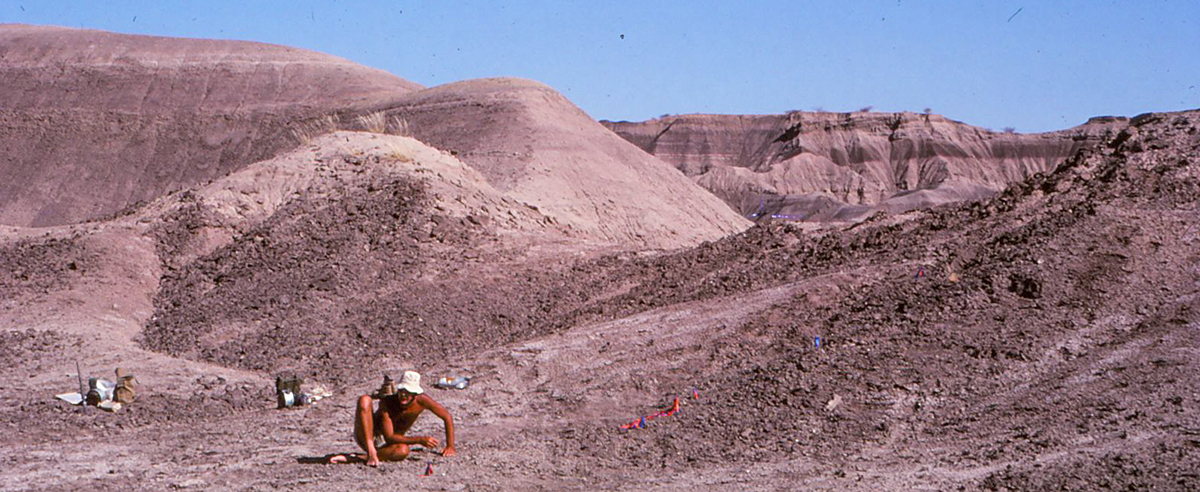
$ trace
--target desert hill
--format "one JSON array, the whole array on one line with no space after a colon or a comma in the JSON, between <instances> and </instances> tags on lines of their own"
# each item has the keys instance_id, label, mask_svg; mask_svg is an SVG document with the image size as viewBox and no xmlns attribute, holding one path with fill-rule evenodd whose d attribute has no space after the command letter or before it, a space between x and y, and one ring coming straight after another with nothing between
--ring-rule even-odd
<instances>
[{"instance_id":1,"label":"desert hill","mask_svg":"<svg viewBox=\"0 0 1200 492\"><path fill-rule=\"evenodd\" d=\"M612 134L553 89L533 81L509 78L474 80L445 85L409 94L386 112L404 117L415 137L438 148L448 150L484 174L496 188L588 236L646 247L673 247L713 239L743 229L749 223L730 210L722 202L689 182L684 175Z\"/></svg>"},{"instance_id":2,"label":"desert hill","mask_svg":"<svg viewBox=\"0 0 1200 492\"><path fill-rule=\"evenodd\" d=\"M609 128L646 151L676 166L746 216L778 215L809 221L857 221L877 211L899 212L956 201L972 200L988 196L1012 183L1052 169L1079 149L1091 145L1125 119L1121 118L1095 118L1084 125L1069 130L1040 134L1000 133L974 127L933 114L859 112L855 113L796 112L780 115L670 115L644 122L601 122Z\"/></svg>"},{"instance_id":3,"label":"desert hill","mask_svg":"<svg viewBox=\"0 0 1200 492\"><path fill-rule=\"evenodd\" d=\"M297 49L256 43L133 36L75 29L8 25L0 28L0 74L6 81L0 119L6 121L5 156L0 173L0 223L21 226L64 224L114 214L129 206L205 182L300 146L318 136L341 129L408 134L453 153L477 169L500 191L543 212L547 218L574 230L579 239L648 247L678 247L716 238L744 228L749 223L672 168L610 133L551 88L535 82L516 79L494 79L460 82L425 90L403 79L334 57Z\"/></svg>"},{"instance_id":4,"label":"desert hill","mask_svg":"<svg viewBox=\"0 0 1200 492\"><path fill-rule=\"evenodd\" d=\"M167 269L154 296L155 314L143 330L143 344L150 349L231 367L273 373L287 371L312 375L337 385L360 381L367 364L413 365L511 337L526 338L546 329L543 319L560 313L553 307L576 297L567 293L580 287L556 284L530 289L567 255L583 251L568 228L494 189L480 173L449 155L406 137L340 132L312 140L311 146L252 166L199 189L173 196L138 214ZM397 336L407 341L397 347Z\"/></svg>"},{"instance_id":5,"label":"desert hill","mask_svg":"<svg viewBox=\"0 0 1200 492\"><path fill-rule=\"evenodd\" d=\"M334 113L370 104L421 88L412 82L332 56L294 48L251 42L154 37L65 28L6 24L0 26L0 122L4 158L0 163L0 223L22 226L62 225L110 214L135 203L149 201L169 191L200 184L297 145L296 133Z\"/></svg>"}]
</instances>

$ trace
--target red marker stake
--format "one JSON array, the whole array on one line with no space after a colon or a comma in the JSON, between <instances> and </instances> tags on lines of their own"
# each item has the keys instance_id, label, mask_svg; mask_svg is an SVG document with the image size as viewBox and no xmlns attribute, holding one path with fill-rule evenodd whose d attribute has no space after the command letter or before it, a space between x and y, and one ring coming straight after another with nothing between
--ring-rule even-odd
<instances>
[{"instance_id":1,"label":"red marker stake","mask_svg":"<svg viewBox=\"0 0 1200 492\"><path fill-rule=\"evenodd\" d=\"M434 474L434 471L432 466L432 462L428 462L425 470L422 476L430 476Z\"/></svg>"}]
</instances>

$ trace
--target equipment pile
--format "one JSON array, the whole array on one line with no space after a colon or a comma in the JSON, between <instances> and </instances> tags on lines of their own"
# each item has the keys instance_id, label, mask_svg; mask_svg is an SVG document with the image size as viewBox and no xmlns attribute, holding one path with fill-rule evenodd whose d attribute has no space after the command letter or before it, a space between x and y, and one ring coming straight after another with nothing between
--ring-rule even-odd
<instances>
[{"instance_id":1,"label":"equipment pile","mask_svg":"<svg viewBox=\"0 0 1200 492\"><path fill-rule=\"evenodd\" d=\"M289 407L309 405L327 397L332 396L332 392L321 386L315 386L306 392L302 388L304 381L302 378L294 376L286 378L282 376L277 376L275 385L276 389L277 403L277 408L281 409Z\"/></svg>"},{"instance_id":2,"label":"equipment pile","mask_svg":"<svg viewBox=\"0 0 1200 492\"><path fill-rule=\"evenodd\" d=\"M116 382L105 378L90 377L85 387L82 374L77 368L77 376L80 386L80 391L59 394L55 397L74 405L94 406L110 412L117 412L125 405L131 404L135 399L136 395L137 381L135 377L127 373L124 369L119 367L115 369Z\"/></svg>"}]
</instances>

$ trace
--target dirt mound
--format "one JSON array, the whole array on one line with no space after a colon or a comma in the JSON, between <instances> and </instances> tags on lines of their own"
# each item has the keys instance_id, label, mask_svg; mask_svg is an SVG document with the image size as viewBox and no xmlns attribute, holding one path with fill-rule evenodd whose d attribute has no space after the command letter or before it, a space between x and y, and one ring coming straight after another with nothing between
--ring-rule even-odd
<instances>
[{"instance_id":1,"label":"dirt mound","mask_svg":"<svg viewBox=\"0 0 1200 492\"><path fill-rule=\"evenodd\" d=\"M9 24L0 26L0 75L6 82L0 90L0 125L6 127L0 173L0 223L25 226L65 224L103 216L139 202L147 202L167 192L202 183L295 146L304 133L322 126L336 111L351 110L392 98L421 87L386 73L316 52L260 43L125 35L97 31Z\"/></svg>"},{"instance_id":2,"label":"dirt mound","mask_svg":"<svg viewBox=\"0 0 1200 492\"><path fill-rule=\"evenodd\" d=\"M572 308L590 285L568 281L558 257L544 258L525 248L549 248L572 232L496 191L473 168L409 138L338 132L314 141L312 147L243 170L200 189L180 193L139 213L134 219L146 223L166 270L155 300L156 313L144 332L143 343L151 349L232 367L268 372L298 372L336 383L365 379L364 369L384 362L398 367L436 360L496 341L531 338L557 325L546 321L563 315L562 304Z\"/></svg>"},{"instance_id":3,"label":"dirt mound","mask_svg":"<svg viewBox=\"0 0 1200 492\"><path fill-rule=\"evenodd\" d=\"M606 126L644 150L672 164L746 216L756 218L767 216L810 221L855 221L881 210L895 213L918 208L983 198L1037 173L1050 171L1080 148L1093 144L1107 131L1124 122L1125 118L1096 118L1082 126L1066 131L1027 135L994 132L953 121L939 115L904 113L820 113L792 112L785 115L691 115L669 116L641 123L601 122Z\"/></svg>"},{"instance_id":4,"label":"dirt mound","mask_svg":"<svg viewBox=\"0 0 1200 492\"><path fill-rule=\"evenodd\" d=\"M388 323L366 323L359 316L377 316L384 303L363 304L349 300L375 288L395 289L418 278L431 253L418 247L421 241L430 242L430 234L419 229L434 218L424 211L424 190L414 182L400 179L379 179L345 185L319 200L301 198L290 202L269 219L229 245L188 264L182 271L164 278L158 298L159 313L145 332L146 346L178 355L198 350L195 356L227 365L259 370L279 369L278 360L322 358L331 364L353 357L375 358L396 350L400 356L410 356L395 346L365 343L379 341L363 334L394 329ZM450 244L466 246L473 231L456 221L446 223L442 239ZM408 303L393 297L389 311L401 309ZM335 323L330 323L327 308L336 306ZM413 323L419 316L412 311L411 316ZM261 349L247 354L249 347Z\"/></svg>"},{"instance_id":5,"label":"dirt mound","mask_svg":"<svg viewBox=\"0 0 1200 492\"><path fill-rule=\"evenodd\" d=\"M717 238L745 227L748 223L669 166L616 137L551 88L532 81L508 78L475 80L448 84L407 95L400 104L387 109L389 115L400 115L407 121L415 137L435 147L448 150L484 174L492 185L517 200L526 202L557 222L578 230L582 235L645 247L672 248Z\"/></svg>"},{"instance_id":6,"label":"dirt mound","mask_svg":"<svg viewBox=\"0 0 1200 492\"><path fill-rule=\"evenodd\" d=\"M54 290L65 288L84 274L94 257L72 237L56 237L25 238L5 244L0 244L0 270L6 273L0 277L0 294L6 301L3 307L7 309L25 297L42 295Z\"/></svg>"}]
</instances>

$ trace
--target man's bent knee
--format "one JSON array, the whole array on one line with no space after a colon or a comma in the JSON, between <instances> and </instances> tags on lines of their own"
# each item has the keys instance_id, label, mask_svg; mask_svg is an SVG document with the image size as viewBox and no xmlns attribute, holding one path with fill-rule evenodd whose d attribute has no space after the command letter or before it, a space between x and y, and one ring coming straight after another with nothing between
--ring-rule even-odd
<instances>
[{"instance_id":1,"label":"man's bent knee","mask_svg":"<svg viewBox=\"0 0 1200 492\"><path fill-rule=\"evenodd\" d=\"M373 402L372 398L368 395L361 395L358 400L358 409L367 409L368 412L373 412Z\"/></svg>"},{"instance_id":2,"label":"man's bent knee","mask_svg":"<svg viewBox=\"0 0 1200 492\"><path fill-rule=\"evenodd\" d=\"M378 455L381 460L386 461L402 461L409 455L410 451L409 446L404 444L390 444L378 449Z\"/></svg>"}]
</instances>

